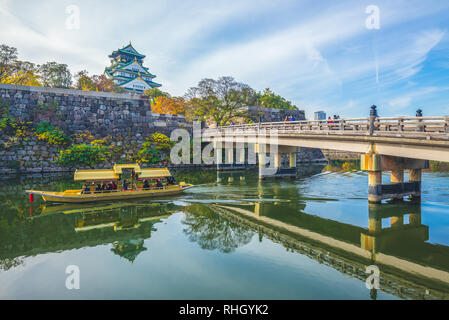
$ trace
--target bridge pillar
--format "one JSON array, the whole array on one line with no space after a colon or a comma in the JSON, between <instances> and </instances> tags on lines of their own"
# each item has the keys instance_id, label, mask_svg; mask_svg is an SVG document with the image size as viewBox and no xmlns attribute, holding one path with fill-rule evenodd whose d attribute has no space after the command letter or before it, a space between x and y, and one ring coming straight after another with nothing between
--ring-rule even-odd
<instances>
[{"instance_id":1,"label":"bridge pillar","mask_svg":"<svg viewBox=\"0 0 449 320\"><path fill-rule=\"evenodd\" d=\"M377 205L373 203L369 203L369 223L368 230L370 234L376 234L381 232L382 230L382 221L376 213Z\"/></svg>"},{"instance_id":2,"label":"bridge pillar","mask_svg":"<svg viewBox=\"0 0 449 320\"><path fill-rule=\"evenodd\" d=\"M368 197L369 202L375 203L379 203L383 199L379 195L378 189L382 184L381 158L381 156L374 153L366 154L361 156L361 169L367 171L368 171L368 184L369 188Z\"/></svg>"},{"instance_id":3,"label":"bridge pillar","mask_svg":"<svg viewBox=\"0 0 449 320\"><path fill-rule=\"evenodd\" d=\"M245 148L237 148L236 150L236 154L237 164L245 164Z\"/></svg>"},{"instance_id":4,"label":"bridge pillar","mask_svg":"<svg viewBox=\"0 0 449 320\"><path fill-rule=\"evenodd\" d=\"M293 152L290 152L289 155L289 167L292 168L296 168L297 164L296 154L297 156L297 154Z\"/></svg>"},{"instance_id":5,"label":"bridge pillar","mask_svg":"<svg viewBox=\"0 0 449 320\"><path fill-rule=\"evenodd\" d=\"M421 206L416 204L404 204L400 206L396 204L377 204L369 203L369 229L361 233L361 248L376 253L392 247L397 247L398 243L406 243L412 247L413 243L427 241L429 238L428 233L429 227L421 224ZM382 219L390 219L391 226L382 228ZM409 215L409 224L405 224L404 219L405 215Z\"/></svg>"},{"instance_id":6,"label":"bridge pillar","mask_svg":"<svg viewBox=\"0 0 449 320\"><path fill-rule=\"evenodd\" d=\"M225 162L227 164L233 164L234 160L234 148L228 148L230 149L226 149Z\"/></svg>"},{"instance_id":7,"label":"bridge pillar","mask_svg":"<svg viewBox=\"0 0 449 320\"><path fill-rule=\"evenodd\" d=\"M255 144L255 150L259 156L259 178L263 179L267 177L275 177L273 178L285 177L296 178L296 152L298 152L298 147L283 146L279 146L274 150L270 150L270 145L263 145ZM283 152L289 154L290 158L290 164L289 168L282 168L282 156ZM264 159L269 152L270 156L270 160L274 162L270 164L271 168L266 168L267 160L263 163L260 161L263 157Z\"/></svg>"},{"instance_id":8,"label":"bridge pillar","mask_svg":"<svg viewBox=\"0 0 449 320\"><path fill-rule=\"evenodd\" d=\"M390 218L391 228L396 228L400 227L404 225L404 216L394 216Z\"/></svg>"},{"instance_id":9,"label":"bridge pillar","mask_svg":"<svg viewBox=\"0 0 449 320\"><path fill-rule=\"evenodd\" d=\"M410 196L411 200L418 202L422 201L421 200L421 186L422 174L422 170L420 169L411 169L409 173L409 181L417 184L417 188L419 189L415 194Z\"/></svg>"},{"instance_id":10,"label":"bridge pillar","mask_svg":"<svg viewBox=\"0 0 449 320\"><path fill-rule=\"evenodd\" d=\"M404 170L392 170L391 173L391 183L403 183L404 181ZM398 197L394 197L391 199L402 200L403 200L403 197L400 195L396 196Z\"/></svg>"},{"instance_id":11,"label":"bridge pillar","mask_svg":"<svg viewBox=\"0 0 449 320\"><path fill-rule=\"evenodd\" d=\"M281 153L277 152L278 153L274 153L273 158L274 156L274 166L276 170L276 173L280 172L281 167L282 155Z\"/></svg>"},{"instance_id":12,"label":"bridge pillar","mask_svg":"<svg viewBox=\"0 0 449 320\"><path fill-rule=\"evenodd\" d=\"M379 155L374 153L361 155L361 170L368 171L369 177L369 184L368 201L378 203L385 199L402 199L407 196L416 201L420 201L421 191L421 170L428 167L428 161L422 160ZM391 171L391 184L382 184L382 171ZM404 182L404 170L410 169L409 182Z\"/></svg>"},{"instance_id":13,"label":"bridge pillar","mask_svg":"<svg viewBox=\"0 0 449 320\"><path fill-rule=\"evenodd\" d=\"M227 142L225 146L225 163L223 163L222 158L222 147L218 142L215 147L216 155L217 171L243 170L246 168L245 161L245 153L244 144L240 143L229 143Z\"/></svg>"},{"instance_id":14,"label":"bridge pillar","mask_svg":"<svg viewBox=\"0 0 449 320\"><path fill-rule=\"evenodd\" d=\"M264 173L267 163L267 158L266 154L263 154L259 153L258 156L259 174L259 179L261 179L261 180L265 178Z\"/></svg>"}]
</instances>

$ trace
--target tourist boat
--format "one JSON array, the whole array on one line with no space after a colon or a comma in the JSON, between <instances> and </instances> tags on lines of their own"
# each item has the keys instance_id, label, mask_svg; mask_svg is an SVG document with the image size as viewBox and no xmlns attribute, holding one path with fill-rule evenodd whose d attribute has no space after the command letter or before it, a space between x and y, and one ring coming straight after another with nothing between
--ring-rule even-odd
<instances>
[{"instance_id":1,"label":"tourist boat","mask_svg":"<svg viewBox=\"0 0 449 320\"><path fill-rule=\"evenodd\" d=\"M137 164L115 164L113 169L91 170L76 170L74 176L74 180L84 182L83 188L76 190L67 190L63 192L58 192L29 190L25 191L30 195L30 201L34 202L34 195L42 196L43 200L47 202L60 203L83 203L133 199L176 195L194 186L183 182L176 184L170 172L167 168L150 168L146 169L142 168ZM103 190L96 187L100 185L114 184L118 187L111 190ZM128 188L124 188L123 181L129 181ZM146 180L150 186L144 188L143 185ZM156 186L156 180L161 183L159 187Z\"/></svg>"}]
</instances>

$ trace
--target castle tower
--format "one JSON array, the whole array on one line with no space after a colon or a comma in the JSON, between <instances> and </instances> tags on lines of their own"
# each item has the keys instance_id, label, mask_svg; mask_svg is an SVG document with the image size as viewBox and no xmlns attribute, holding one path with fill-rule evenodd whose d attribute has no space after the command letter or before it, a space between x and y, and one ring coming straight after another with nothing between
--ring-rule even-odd
<instances>
[{"instance_id":1,"label":"castle tower","mask_svg":"<svg viewBox=\"0 0 449 320\"><path fill-rule=\"evenodd\" d=\"M130 44L113 52L109 57L111 60L111 66L106 68L105 69L105 74L111 78L121 87L122 87L128 91L140 93L147 89L159 87L162 85L152 81L156 76L151 74L146 67L143 66L143 61L145 56L139 53L135 50L130 41Z\"/></svg>"}]
</instances>

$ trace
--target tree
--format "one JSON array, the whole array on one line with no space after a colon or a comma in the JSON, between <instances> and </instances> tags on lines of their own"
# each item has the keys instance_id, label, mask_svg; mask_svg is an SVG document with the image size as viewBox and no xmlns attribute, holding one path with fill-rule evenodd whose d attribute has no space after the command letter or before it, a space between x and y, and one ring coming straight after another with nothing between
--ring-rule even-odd
<instances>
[{"instance_id":1,"label":"tree","mask_svg":"<svg viewBox=\"0 0 449 320\"><path fill-rule=\"evenodd\" d=\"M67 65L65 64L59 64L55 62L47 62L46 64L40 65L38 69L41 80L44 86L56 88L69 88L72 83L72 77Z\"/></svg>"},{"instance_id":2,"label":"tree","mask_svg":"<svg viewBox=\"0 0 449 320\"><path fill-rule=\"evenodd\" d=\"M2 44L0 47L0 83L5 83L19 85L37 86L41 86L37 72L37 69L34 63L18 60L17 57L18 53L16 48L12 47Z\"/></svg>"},{"instance_id":3,"label":"tree","mask_svg":"<svg viewBox=\"0 0 449 320\"><path fill-rule=\"evenodd\" d=\"M217 80L211 79L204 79L200 81L197 87L193 87L189 89L186 95L189 101L186 105L186 115L193 120L209 120L222 125L227 124L236 118L241 117L248 118L248 112L244 108L257 104L257 94L252 88L245 84L237 82L231 77L222 77Z\"/></svg>"},{"instance_id":4,"label":"tree","mask_svg":"<svg viewBox=\"0 0 449 320\"><path fill-rule=\"evenodd\" d=\"M107 76L103 74L101 75L93 75L91 78L93 82L93 85L96 91L109 92L114 92L121 93L125 92L125 89L117 85L112 79L107 77Z\"/></svg>"},{"instance_id":5,"label":"tree","mask_svg":"<svg viewBox=\"0 0 449 320\"><path fill-rule=\"evenodd\" d=\"M16 85L37 86L43 86L40 82L40 76L38 75L38 71L36 67L33 63L25 61L21 61L17 60L13 64L11 71L12 73L4 79L4 83L12 84Z\"/></svg>"},{"instance_id":6,"label":"tree","mask_svg":"<svg viewBox=\"0 0 449 320\"><path fill-rule=\"evenodd\" d=\"M184 98L180 97L175 97L171 98L164 96L159 96L155 98L154 98L152 103L151 105L151 109L153 113L166 114L171 114L175 115L180 114L184 114L185 109L185 102Z\"/></svg>"},{"instance_id":7,"label":"tree","mask_svg":"<svg viewBox=\"0 0 449 320\"><path fill-rule=\"evenodd\" d=\"M16 48L7 46L8 45L3 44L1 45L0 46L0 81L1 83L5 83L7 78L9 78L13 72L13 68L14 64L17 60L17 57L18 53Z\"/></svg>"},{"instance_id":8,"label":"tree","mask_svg":"<svg viewBox=\"0 0 449 320\"><path fill-rule=\"evenodd\" d=\"M171 97L169 93L159 90L161 89L156 88L152 88L150 89L146 89L144 92L145 95L149 96L149 97L153 103L157 97L165 97L169 98Z\"/></svg>"},{"instance_id":9,"label":"tree","mask_svg":"<svg viewBox=\"0 0 449 320\"><path fill-rule=\"evenodd\" d=\"M90 91L114 92L121 93L125 92L125 89L119 86L110 78L105 75L94 75L90 77L87 71L83 70L78 72L75 76L76 83L75 88L79 90Z\"/></svg>"},{"instance_id":10,"label":"tree","mask_svg":"<svg viewBox=\"0 0 449 320\"><path fill-rule=\"evenodd\" d=\"M278 95L277 95L268 88L266 88L263 93L258 93L257 96L258 96L259 104L265 108L283 109L288 110L297 110L297 107L294 105L289 101L288 101L284 98Z\"/></svg>"},{"instance_id":11,"label":"tree","mask_svg":"<svg viewBox=\"0 0 449 320\"><path fill-rule=\"evenodd\" d=\"M81 71L80 71L74 76L76 83L75 88L79 90L90 91L94 88L93 80L88 76L88 71L84 70Z\"/></svg>"}]
</instances>

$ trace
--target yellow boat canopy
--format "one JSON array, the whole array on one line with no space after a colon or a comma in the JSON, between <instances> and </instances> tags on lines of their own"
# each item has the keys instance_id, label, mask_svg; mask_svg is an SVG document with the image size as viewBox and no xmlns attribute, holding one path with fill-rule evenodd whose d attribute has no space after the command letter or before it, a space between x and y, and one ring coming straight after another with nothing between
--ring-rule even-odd
<instances>
[{"instance_id":1,"label":"yellow boat canopy","mask_svg":"<svg viewBox=\"0 0 449 320\"><path fill-rule=\"evenodd\" d=\"M141 169L138 164L119 164L115 165L113 169L91 170L76 170L74 178L75 181L103 181L118 180L124 169L133 169L139 179L145 179L171 177L170 171L166 168L157 168Z\"/></svg>"},{"instance_id":2,"label":"yellow boat canopy","mask_svg":"<svg viewBox=\"0 0 449 320\"><path fill-rule=\"evenodd\" d=\"M106 169L102 170L77 170L75 171L74 180L77 181L93 181L112 180L117 180L120 178L119 177L113 170L109 169Z\"/></svg>"},{"instance_id":3,"label":"yellow boat canopy","mask_svg":"<svg viewBox=\"0 0 449 320\"><path fill-rule=\"evenodd\" d=\"M122 174L122 170L125 169L130 169L134 170L135 173L140 173L142 169L140 167L138 164L115 164L113 168L114 172L117 174Z\"/></svg>"},{"instance_id":4,"label":"yellow boat canopy","mask_svg":"<svg viewBox=\"0 0 449 320\"><path fill-rule=\"evenodd\" d=\"M171 177L170 171L166 168L151 168L149 169L140 169L142 170L141 172L138 176L139 179L147 179L156 178Z\"/></svg>"}]
</instances>

